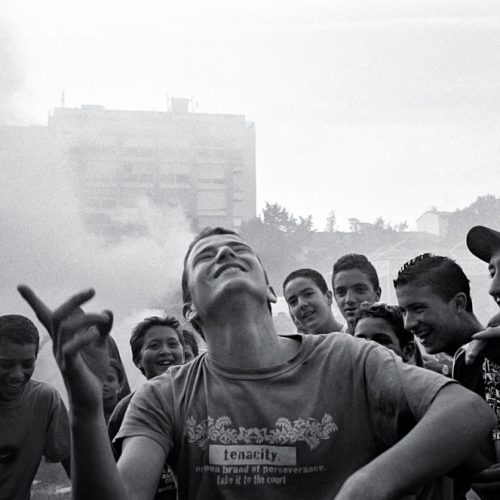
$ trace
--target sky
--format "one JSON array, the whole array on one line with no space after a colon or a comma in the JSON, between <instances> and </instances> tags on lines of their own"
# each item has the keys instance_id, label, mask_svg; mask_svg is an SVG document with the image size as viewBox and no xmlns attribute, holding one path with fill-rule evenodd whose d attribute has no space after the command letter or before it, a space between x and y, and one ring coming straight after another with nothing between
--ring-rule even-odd
<instances>
[{"instance_id":1,"label":"sky","mask_svg":"<svg viewBox=\"0 0 500 500\"><path fill-rule=\"evenodd\" d=\"M236 0L184 1L67 1L60 0L1 2L0 35L2 42L0 61L6 70L0 78L3 123L46 124L48 113L60 104L63 89L66 107L97 103L111 109L164 110L168 96L192 98L197 112L243 114L257 126L257 206L260 211L266 201L279 203L298 216L312 214L316 229L322 229L331 210L335 212L339 228L347 229L350 216L371 223L379 216L392 223L406 220L412 229L418 216L432 207L447 211L465 207L482 194L499 194L494 178L500 153L500 6L495 2L427 0L409 1L332 1L304 0L240 2Z\"/></svg>"}]
</instances>

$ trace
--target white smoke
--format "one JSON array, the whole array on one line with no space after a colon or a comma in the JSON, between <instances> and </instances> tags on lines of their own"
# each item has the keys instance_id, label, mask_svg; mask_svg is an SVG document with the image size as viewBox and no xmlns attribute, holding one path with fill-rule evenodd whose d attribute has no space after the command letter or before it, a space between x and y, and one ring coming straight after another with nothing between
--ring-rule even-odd
<instances>
[{"instance_id":1,"label":"white smoke","mask_svg":"<svg viewBox=\"0 0 500 500\"><path fill-rule=\"evenodd\" d=\"M148 229L142 237L129 237L113 243L107 243L87 231L81 217L77 198L72 188L73 180L61 163L50 164L37 154L35 143L30 151L14 149L15 154L0 156L0 232L1 236L0 253L2 265L0 273L0 300L1 314L16 313L25 315L36 321L33 313L17 292L16 287L19 283L28 284L53 309L74 293L91 286L97 290L95 299L83 307L87 310L111 309L115 316L114 337L119 345L122 357L127 360L126 368L128 376L141 375L131 362L128 341L131 327L146 316L151 315L150 309L160 307L172 315L172 304L177 305L181 302L180 287L183 256L192 236L189 222L180 210L156 206L144 198L137 203L136 214ZM53 383L62 389L62 383L50 353L50 344L41 349L35 377ZM3 134L0 127L0 139L10 151L15 140L22 146L23 142L12 129ZM39 331L45 336L42 326Z\"/></svg>"}]
</instances>

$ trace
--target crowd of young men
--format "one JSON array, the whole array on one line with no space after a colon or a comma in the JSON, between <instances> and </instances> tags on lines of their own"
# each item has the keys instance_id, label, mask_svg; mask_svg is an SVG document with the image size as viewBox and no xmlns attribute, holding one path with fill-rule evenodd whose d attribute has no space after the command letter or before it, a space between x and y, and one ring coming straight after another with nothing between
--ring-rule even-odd
<instances>
[{"instance_id":1,"label":"crowd of young men","mask_svg":"<svg viewBox=\"0 0 500 500\"><path fill-rule=\"evenodd\" d=\"M110 370L109 332L112 326L112 313L83 313L80 308L94 296L93 289L75 294L53 312L26 285L18 288L51 335L54 354L68 390L71 437L71 476L74 498L109 499L159 499L161 481L167 467L175 473L178 498L197 499L332 499L461 498L470 485L484 498L499 498L500 468L493 443L498 433L495 375L499 329L495 324L485 330L473 313L468 281L459 266L449 259L425 254L405 264L394 281L399 307L376 304L382 294L375 269L363 255L350 254L340 259L333 265L332 293L319 273L306 269L293 272L284 280L284 294L300 334L277 335L270 311L276 298L260 259L234 231L217 228L201 232L187 249L182 276L184 316L203 337L208 352L183 365L186 346L178 325L153 324L135 333L134 363L150 379L126 400L112 448L106 426L103 392ZM38 344L3 334L0 320L0 418L3 404L27 397ZM500 233L487 228L473 228L467 237L470 251L488 263L492 282L490 293L500 306ZM444 352L455 356L453 379L426 369L414 335L428 354ZM0 436L0 478L17 458L3 439L15 435L10 430ZM148 351L175 342L183 353L172 361ZM330 309L334 297L347 324L339 324ZM59 455L42 453L52 460L67 460L67 450ZM50 433L41 433L41 441L51 442ZM5 495L0 482L0 498L26 498ZM147 372L147 362L158 371ZM470 350L462 349L470 341Z\"/></svg>"}]
</instances>

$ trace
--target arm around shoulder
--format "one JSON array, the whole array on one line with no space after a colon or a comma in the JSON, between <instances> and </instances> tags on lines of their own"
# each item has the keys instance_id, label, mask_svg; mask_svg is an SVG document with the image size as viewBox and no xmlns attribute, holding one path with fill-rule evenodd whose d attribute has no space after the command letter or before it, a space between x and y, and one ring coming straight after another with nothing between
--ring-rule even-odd
<instances>
[{"instance_id":1,"label":"arm around shoulder","mask_svg":"<svg viewBox=\"0 0 500 500\"><path fill-rule=\"evenodd\" d=\"M447 472L468 459L485 440L490 439L490 432L496 423L495 416L486 403L477 395L455 383L450 383L441 388L420 420L404 438L369 463L348 479L338 496L339 499L358 498L389 500L398 498L424 485Z\"/></svg>"}]
</instances>

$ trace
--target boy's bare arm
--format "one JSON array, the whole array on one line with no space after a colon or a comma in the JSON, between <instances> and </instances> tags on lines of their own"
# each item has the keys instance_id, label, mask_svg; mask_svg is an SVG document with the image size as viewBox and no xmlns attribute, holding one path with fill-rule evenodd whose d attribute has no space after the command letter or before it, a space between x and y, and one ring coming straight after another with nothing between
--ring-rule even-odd
<instances>
[{"instance_id":1,"label":"boy's bare arm","mask_svg":"<svg viewBox=\"0 0 500 500\"><path fill-rule=\"evenodd\" d=\"M478 447L478 443L489 438L490 432L496 423L494 414L480 397L456 384L450 384L440 390L424 416L408 434L396 444L351 476L346 482L337 496L336 500L358 499L383 500L395 499L440 476L469 458Z\"/></svg>"},{"instance_id":2,"label":"boy's bare arm","mask_svg":"<svg viewBox=\"0 0 500 500\"><path fill-rule=\"evenodd\" d=\"M102 395L103 385L109 366L107 339L112 323L112 315L108 312L100 314L84 314L80 307L94 296L94 290L88 290L73 296L53 312L27 286L19 286L19 292L32 308L49 332L53 345L53 352L62 375L68 392L70 420L72 439L71 474L73 494L75 499L110 500L123 499L140 500L150 498L145 490L138 496L131 496L120 476L112 452L107 432L102 404ZM136 466L149 463L143 457L138 457ZM156 486L161 473L161 466L157 471Z\"/></svg>"}]
</instances>

